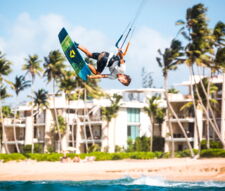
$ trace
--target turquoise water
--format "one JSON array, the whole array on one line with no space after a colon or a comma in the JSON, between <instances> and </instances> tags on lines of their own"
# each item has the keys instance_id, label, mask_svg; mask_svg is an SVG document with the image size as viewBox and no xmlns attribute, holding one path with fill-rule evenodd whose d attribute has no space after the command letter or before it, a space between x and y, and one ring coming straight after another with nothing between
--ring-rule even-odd
<instances>
[{"instance_id":1,"label":"turquoise water","mask_svg":"<svg viewBox=\"0 0 225 191\"><path fill-rule=\"evenodd\" d=\"M103 191L101 190L108 191L140 191L144 190L159 191L181 191L186 190L199 191L203 190L210 191L225 191L225 182L214 182L210 181L204 182L178 182L166 181L160 178L144 177L144 176L137 179L133 179L128 177L121 179L116 180L86 181L15 181L6 181L0 182L0 191L59 191Z\"/></svg>"}]
</instances>

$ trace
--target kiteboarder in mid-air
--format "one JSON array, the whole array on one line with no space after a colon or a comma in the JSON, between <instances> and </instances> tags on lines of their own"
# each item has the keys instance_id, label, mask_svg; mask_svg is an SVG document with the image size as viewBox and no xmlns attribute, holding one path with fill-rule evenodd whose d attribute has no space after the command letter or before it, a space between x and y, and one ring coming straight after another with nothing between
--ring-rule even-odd
<instances>
[{"instance_id":1,"label":"kiteboarder in mid-air","mask_svg":"<svg viewBox=\"0 0 225 191\"><path fill-rule=\"evenodd\" d=\"M123 85L127 86L130 84L131 80L130 76L125 74L124 75L125 69L125 65L124 54L121 49L118 49L118 53L116 55L112 53L104 52L96 53L92 53L88 50L80 45L79 46L76 42L75 44L76 44L78 49L79 49L83 52L90 58L97 60L97 68L95 68L92 64L88 64L89 67L91 71L94 75L89 75L88 78L91 79L105 78L114 79L118 79ZM108 67L110 72L110 74L102 74L103 71L105 67Z\"/></svg>"},{"instance_id":2,"label":"kiteboarder in mid-air","mask_svg":"<svg viewBox=\"0 0 225 191\"><path fill-rule=\"evenodd\" d=\"M117 41L115 45L118 50L116 54L111 53L103 51L104 52L96 52L92 53L84 47L77 43L72 41L67 32L63 27L58 35L60 43L65 54L67 58L74 70L77 76L79 76L82 80L87 81L87 79L96 79L101 78L118 79L123 85L127 86L130 84L131 80L130 76L125 74L125 63L124 56L126 55L134 29L134 24L144 4L145 0L142 0L140 5L134 18L128 25L120 37ZM92 64L86 64L79 52L78 49L85 53L88 57L97 60L97 68ZM110 72L109 74L101 74L106 67L108 67ZM124 51L121 50L128 39L128 36L130 39ZM93 75L90 74L93 73Z\"/></svg>"}]
</instances>

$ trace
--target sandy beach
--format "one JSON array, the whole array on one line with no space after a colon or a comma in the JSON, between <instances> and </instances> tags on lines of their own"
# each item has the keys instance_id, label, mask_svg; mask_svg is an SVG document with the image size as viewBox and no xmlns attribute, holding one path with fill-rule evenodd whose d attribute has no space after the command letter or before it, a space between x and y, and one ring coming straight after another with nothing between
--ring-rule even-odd
<instances>
[{"instance_id":1,"label":"sandy beach","mask_svg":"<svg viewBox=\"0 0 225 191\"><path fill-rule=\"evenodd\" d=\"M89 180L101 180L122 178L126 176L130 176L136 178L143 176L160 177L167 180L182 181L205 181L209 180L216 181L225 181L225 158L203 159L198 159L183 158L179 159L164 159L142 160L130 160L108 161L81 162L77 163L70 162L66 163L56 162L43 162L29 161L0 163L0 181L31 180L70 180L74 181Z\"/></svg>"}]
</instances>

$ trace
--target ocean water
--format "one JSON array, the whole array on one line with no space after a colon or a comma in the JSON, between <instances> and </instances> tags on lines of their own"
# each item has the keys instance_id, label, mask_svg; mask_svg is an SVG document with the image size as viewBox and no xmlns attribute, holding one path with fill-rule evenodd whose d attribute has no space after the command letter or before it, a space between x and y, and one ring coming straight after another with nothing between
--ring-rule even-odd
<instances>
[{"instance_id":1,"label":"ocean water","mask_svg":"<svg viewBox=\"0 0 225 191\"><path fill-rule=\"evenodd\" d=\"M205 191L225 191L225 182L215 182L211 181L201 182L182 182L166 181L161 178L157 177L150 177L144 176L139 178L135 179L127 177L120 179L114 180L80 181L4 181L0 182L0 191L60 191L118 191L143 191L147 190L156 191L181 191L185 190L198 191L204 190Z\"/></svg>"}]
</instances>

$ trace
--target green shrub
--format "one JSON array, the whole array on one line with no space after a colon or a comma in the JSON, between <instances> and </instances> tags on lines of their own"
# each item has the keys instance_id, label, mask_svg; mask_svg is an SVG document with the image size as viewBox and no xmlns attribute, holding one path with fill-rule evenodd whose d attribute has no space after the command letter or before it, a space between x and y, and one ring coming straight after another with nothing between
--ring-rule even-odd
<instances>
[{"instance_id":1,"label":"green shrub","mask_svg":"<svg viewBox=\"0 0 225 191\"><path fill-rule=\"evenodd\" d=\"M124 152L124 148L117 145L115 147L115 151L116 153L120 152Z\"/></svg>"},{"instance_id":2,"label":"green shrub","mask_svg":"<svg viewBox=\"0 0 225 191\"><path fill-rule=\"evenodd\" d=\"M166 152L164 153L163 153L161 157L164 158L170 158L171 154L170 152Z\"/></svg>"},{"instance_id":3,"label":"green shrub","mask_svg":"<svg viewBox=\"0 0 225 191\"><path fill-rule=\"evenodd\" d=\"M175 157L179 158L186 157L190 157L191 156L190 151L191 150L182 150L184 151L180 151L175 153Z\"/></svg>"},{"instance_id":4,"label":"green shrub","mask_svg":"<svg viewBox=\"0 0 225 191\"><path fill-rule=\"evenodd\" d=\"M1 161L6 162L14 160L17 161L24 160L27 158L22 154L16 153L13 153L9 154L0 154L0 160L3 160Z\"/></svg>"},{"instance_id":5,"label":"green shrub","mask_svg":"<svg viewBox=\"0 0 225 191\"><path fill-rule=\"evenodd\" d=\"M140 137L137 137L134 142L133 140L129 138L127 142L128 148L127 147L127 152L149 152L150 150L150 144L151 138L144 136ZM163 152L164 150L165 139L164 138L155 136L153 139L153 151L159 151Z\"/></svg>"},{"instance_id":6,"label":"green shrub","mask_svg":"<svg viewBox=\"0 0 225 191\"><path fill-rule=\"evenodd\" d=\"M101 148L100 145L96 144L93 144L88 150L88 152L100 152Z\"/></svg>"},{"instance_id":7,"label":"green shrub","mask_svg":"<svg viewBox=\"0 0 225 191\"><path fill-rule=\"evenodd\" d=\"M133 152L135 153L131 153L130 158L133 159L152 159L156 157L154 153L152 152Z\"/></svg>"},{"instance_id":8,"label":"green shrub","mask_svg":"<svg viewBox=\"0 0 225 191\"><path fill-rule=\"evenodd\" d=\"M38 161L59 161L60 159L63 155L59 153L50 153L52 154L44 153L28 153L30 154L26 154L27 158Z\"/></svg>"},{"instance_id":9,"label":"green shrub","mask_svg":"<svg viewBox=\"0 0 225 191\"><path fill-rule=\"evenodd\" d=\"M154 152L156 158L163 158L163 152Z\"/></svg>"},{"instance_id":10,"label":"green shrub","mask_svg":"<svg viewBox=\"0 0 225 191\"><path fill-rule=\"evenodd\" d=\"M32 147L32 145L30 144L26 145L24 145L22 149L24 153L31 153Z\"/></svg>"},{"instance_id":11,"label":"green shrub","mask_svg":"<svg viewBox=\"0 0 225 191\"><path fill-rule=\"evenodd\" d=\"M117 154L113 154L112 156L112 160L119 160L123 159L122 156L123 155Z\"/></svg>"},{"instance_id":12,"label":"green shrub","mask_svg":"<svg viewBox=\"0 0 225 191\"><path fill-rule=\"evenodd\" d=\"M127 143L127 150L125 151L129 152L133 152L135 149L134 148L134 144L132 138L128 138Z\"/></svg>"},{"instance_id":13,"label":"green shrub","mask_svg":"<svg viewBox=\"0 0 225 191\"><path fill-rule=\"evenodd\" d=\"M34 152L37 153L42 153L43 151L43 144L34 144Z\"/></svg>"},{"instance_id":14,"label":"green shrub","mask_svg":"<svg viewBox=\"0 0 225 191\"><path fill-rule=\"evenodd\" d=\"M134 148L134 151L139 152L148 152L150 149L150 138L145 136L141 136L143 137L137 137L135 140L133 148Z\"/></svg>"},{"instance_id":15,"label":"green shrub","mask_svg":"<svg viewBox=\"0 0 225 191\"><path fill-rule=\"evenodd\" d=\"M191 157L191 155L190 150L182 150L184 151L180 151L175 153L175 157L179 158L186 157ZM198 150L197 149L193 149L193 152L195 155L198 154Z\"/></svg>"},{"instance_id":16,"label":"green shrub","mask_svg":"<svg viewBox=\"0 0 225 191\"><path fill-rule=\"evenodd\" d=\"M221 149L209 149L205 150L202 150L201 153L201 157L208 157L206 158L215 157L225 157L225 150Z\"/></svg>"},{"instance_id":17,"label":"green shrub","mask_svg":"<svg viewBox=\"0 0 225 191\"><path fill-rule=\"evenodd\" d=\"M74 153L67 153L66 156L72 159L75 157L80 156L78 154Z\"/></svg>"},{"instance_id":18,"label":"green shrub","mask_svg":"<svg viewBox=\"0 0 225 191\"><path fill-rule=\"evenodd\" d=\"M215 148L215 149L219 148L223 148L223 146L221 142L217 141L210 140L209 144L210 142L210 147L211 149ZM206 143L208 142L206 140L202 140L201 143L201 149L207 149Z\"/></svg>"},{"instance_id":19,"label":"green shrub","mask_svg":"<svg viewBox=\"0 0 225 191\"><path fill-rule=\"evenodd\" d=\"M41 153L43 150L43 145L41 144L34 144L34 153ZM23 148L23 153L31 153L32 151L32 145L30 144L26 145L24 145Z\"/></svg>"},{"instance_id":20,"label":"green shrub","mask_svg":"<svg viewBox=\"0 0 225 191\"><path fill-rule=\"evenodd\" d=\"M48 145L47 148L47 152L49 153L53 153L54 151L54 147L52 145Z\"/></svg>"}]
</instances>

